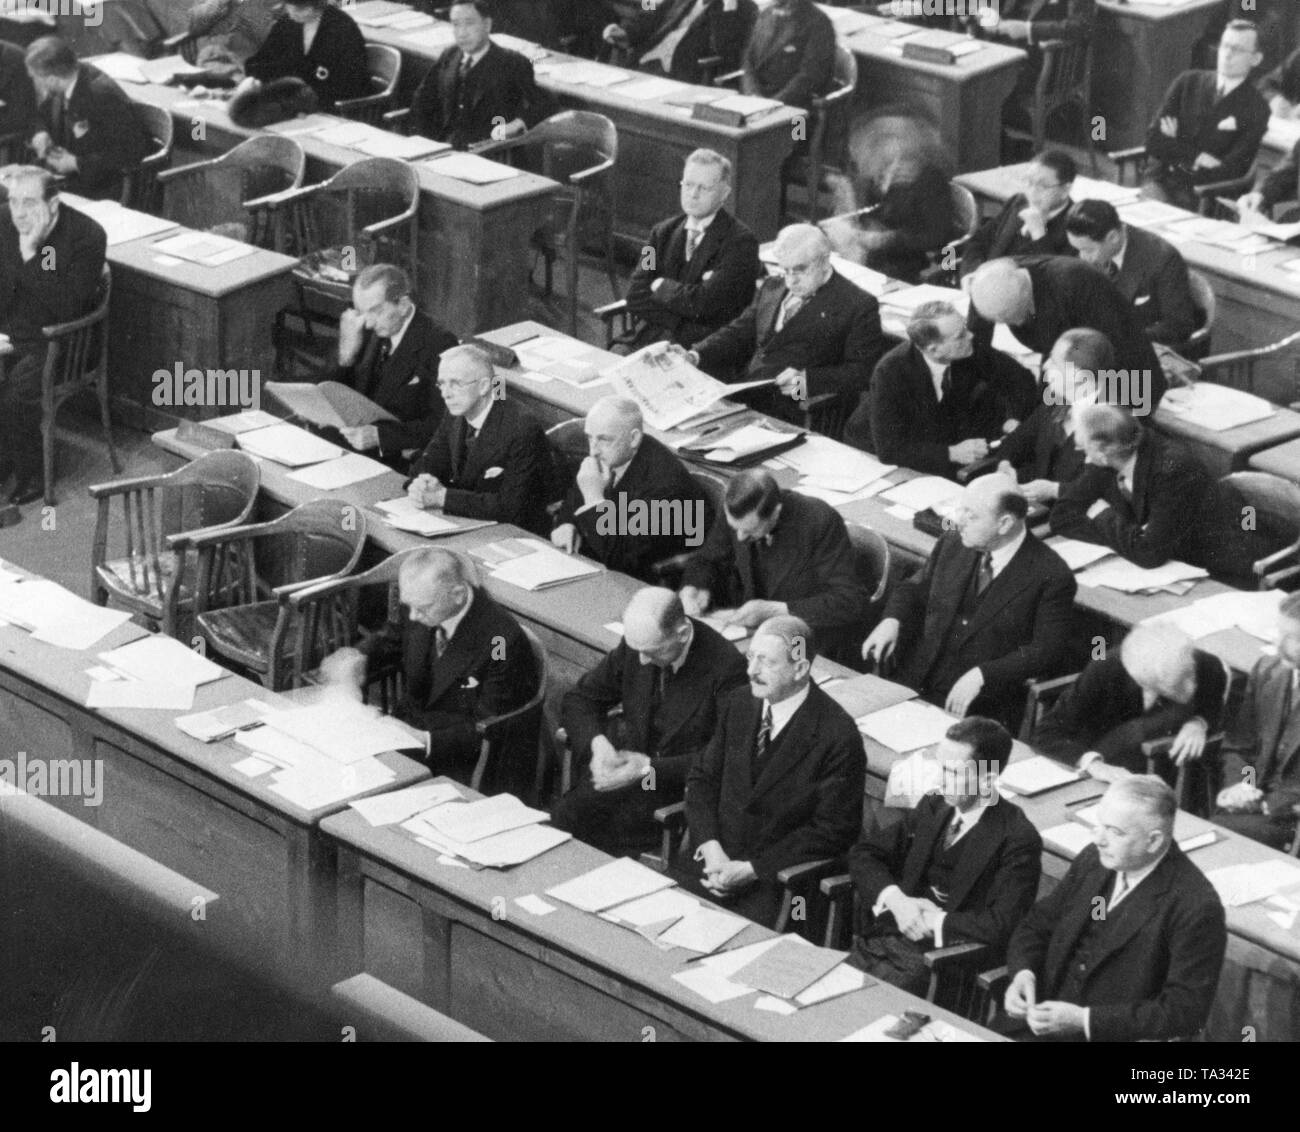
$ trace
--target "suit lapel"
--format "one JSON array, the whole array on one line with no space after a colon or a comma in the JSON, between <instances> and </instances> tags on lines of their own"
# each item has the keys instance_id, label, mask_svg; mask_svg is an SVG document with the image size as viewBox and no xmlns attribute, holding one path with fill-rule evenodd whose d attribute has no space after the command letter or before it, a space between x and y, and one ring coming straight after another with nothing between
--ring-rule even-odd
<instances>
[{"instance_id":1,"label":"suit lapel","mask_svg":"<svg viewBox=\"0 0 1300 1132\"><path fill-rule=\"evenodd\" d=\"M472 666L479 630L486 611L483 592L476 592L471 606L449 642L446 650L441 658L433 658L435 649L431 651L433 673L428 695L428 702L431 706Z\"/></svg>"},{"instance_id":2,"label":"suit lapel","mask_svg":"<svg viewBox=\"0 0 1300 1132\"><path fill-rule=\"evenodd\" d=\"M503 412L498 404L494 401L476 439L474 449L468 454L460 479L466 483L476 480L491 463L495 456L499 432L503 426L501 418ZM460 432L462 447L469 425L468 421L462 418Z\"/></svg>"},{"instance_id":3,"label":"suit lapel","mask_svg":"<svg viewBox=\"0 0 1300 1132\"><path fill-rule=\"evenodd\" d=\"M1175 844L1169 851L1154 872L1150 875L1112 911L1108 912L1109 930L1099 938L1092 966L1094 972L1106 957L1123 948L1134 935L1149 921L1172 882L1175 866L1174 854L1179 852ZM1104 886L1098 895L1107 895ZM1107 872L1107 880L1114 874Z\"/></svg>"},{"instance_id":4,"label":"suit lapel","mask_svg":"<svg viewBox=\"0 0 1300 1132\"><path fill-rule=\"evenodd\" d=\"M1065 975L1062 966L1074 952L1079 938L1093 914L1095 897L1104 895L1114 873L1102 866L1093 849L1094 858L1093 866L1081 880L1078 895L1065 902L1058 930L1053 933L1053 969L1045 971L1046 978L1044 986L1040 987L1040 999L1055 993Z\"/></svg>"},{"instance_id":5,"label":"suit lapel","mask_svg":"<svg viewBox=\"0 0 1300 1132\"><path fill-rule=\"evenodd\" d=\"M412 375L414 357L418 352L419 344L416 320L414 316L396 350L390 352L381 373L378 366L374 368L367 397L383 406L395 396Z\"/></svg>"},{"instance_id":6,"label":"suit lapel","mask_svg":"<svg viewBox=\"0 0 1300 1132\"><path fill-rule=\"evenodd\" d=\"M1005 830L1005 809L1010 803L999 800L984 809L975 825L959 842L961 850L950 884L948 903L949 909L958 908L985 869L1002 841Z\"/></svg>"},{"instance_id":7,"label":"suit lapel","mask_svg":"<svg viewBox=\"0 0 1300 1132\"><path fill-rule=\"evenodd\" d=\"M1011 560L1002 571L993 578L988 588L979 600L962 635L963 639L971 636L982 628L1014 597L1023 589L1023 576L1027 571L1034 551L1031 546L1034 535L1026 534L1025 540Z\"/></svg>"},{"instance_id":8,"label":"suit lapel","mask_svg":"<svg viewBox=\"0 0 1300 1132\"><path fill-rule=\"evenodd\" d=\"M770 25L772 32L766 43L759 43L755 52L755 66L760 68L772 58L784 50L785 46L794 40L798 30L799 21L797 15L791 14L783 18L774 17Z\"/></svg>"},{"instance_id":9,"label":"suit lapel","mask_svg":"<svg viewBox=\"0 0 1300 1132\"><path fill-rule=\"evenodd\" d=\"M926 811L918 818L915 834L904 863L901 887L905 893L917 894L921 878L924 874L932 857L935 844L948 822L953 807L940 801L926 801Z\"/></svg>"},{"instance_id":10,"label":"suit lapel","mask_svg":"<svg viewBox=\"0 0 1300 1132\"><path fill-rule=\"evenodd\" d=\"M710 265L712 259L722 245L724 234L723 214L719 212L705 231L691 259L686 263L682 278L684 282L694 283L698 282ZM685 225L682 229L683 245L683 256L685 245Z\"/></svg>"},{"instance_id":11,"label":"suit lapel","mask_svg":"<svg viewBox=\"0 0 1300 1132\"><path fill-rule=\"evenodd\" d=\"M937 413L941 407L936 395L929 367L919 349L913 345L910 369L913 382L913 396L920 406L932 416Z\"/></svg>"},{"instance_id":12,"label":"suit lapel","mask_svg":"<svg viewBox=\"0 0 1300 1132\"><path fill-rule=\"evenodd\" d=\"M815 742L819 712L816 700L818 689L813 684L807 697L779 733L780 745L775 751L770 752L759 769L758 777L751 796L752 803L769 791L788 774L797 767ZM758 705L762 702L756 699L754 704ZM753 747L751 742L751 760Z\"/></svg>"}]
</instances>

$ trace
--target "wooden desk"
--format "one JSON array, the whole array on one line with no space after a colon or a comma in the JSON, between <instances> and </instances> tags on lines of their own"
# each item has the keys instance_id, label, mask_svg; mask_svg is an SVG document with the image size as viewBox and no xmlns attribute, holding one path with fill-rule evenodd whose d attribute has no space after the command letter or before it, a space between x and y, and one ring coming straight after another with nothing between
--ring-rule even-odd
<instances>
[{"instance_id":1,"label":"wooden desk","mask_svg":"<svg viewBox=\"0 0 1300 1132\"><path fill-rule=\"evenodd\" d=\"M1266 472L1276 475L1300 485L1300 439L1290 441L1269 449L1255 453L1249 458L1249 466L1251 470Z\"/></svg>"},{"instance_id":2,"label":"wooden desk","mask_svg":"<svg viewBox=\"0 0 1300 1132\"><path fill-rule=\"evenodd\" d=\"M1205 274L1219 300L1211 352L1218 354L1270 345L1295 332L1297 305L1300 301L1300 275L1282 269L1281 265L1298 257L1297 249L1281 245L1253 257L1238 256L1228 250L1195 241L1177 244L1189 267ZM1255 392L1283 405L1296 400L1300 386L1295 355L1287 355L1267 360L1257 368ZM998 208L1018 190L1023 164L963 175L957 179L982 200ZM1275 438L1273 444L1297 434L1291 432ZM1224 439L1241 430L1216 435ZM1163 225L1150 229L1163 235Z\"/></svg>"},{"instance_id":3,"label":"wooden desk","mask_svg":"<svg viewBox=\"0 0 1300 1132\"><path fill-rule=\"evenodd\" d=\"M1175 78L1193 65L1193 48L1224 5L1222 0L1187 0L1177 7L1149 4L1136 0L1098 0L1093 43L1093 113L1106 123L1106 135L1099 145L1107 151L1143 145L1150 122Z\"/></svg>"},{"instance_id":4,"label":"wooden desk","mask_svg":"<svg viewBox=\"0 0 1300 1132\"><path fill-rule=\"evenodd\" d=\"M463 337L518 315L520 294L531 267L530 237L547 215L557 183L529 172L492 185L477 186L438 174L422 162L415 165L420 181L418 303L451 331ZM131 99L169 110L176 125L177 149L175 165L216 156L259 132L232 124L221 102L193 102L186 91L166 86L123 84ZM306 137L299 138L308 156L306 184L324 181L340 169L365 158L366 154ZM195 123L203 123L202 136L194 139Z\"/></svg>"},{"instance_id":5,"label":"wooden desk","mask_svg":"<svg viewBox=\"0 0 1300 1132\"><path fill-rule=\"evenodd\" d=\"M320 819L345 807L342 802L307 811L268 789L266 777L250 778L232 767L250 752L230 741L205 744L186 736L173 722L176 712L138 709L92 709L84 706L90 682L85 670L98 662L98 654L148 634L128 621L85 653L41 643L14 626L0 626L0 746L11 759L24 750L31 760L101 760L102 804L88 807L80 796L48 798L56 807L216 893L221 897L208 916L222 943L299 985L308 978L328 985L325 964L332 923L333 844L318 837ZM276 699L260 687L233 675L199 687L192 710L200 711L250 698ZM397 778L373 793L396 789L428 778L426 767L391 752L380 757Z\"/></svg>"},{"instance_id":6,"label":"wooden desk","mask_svg":"<svg viewBox=\"0 0 1300 1132\"><path fill-rule=\"evenodd\" d=\"M780 225L778 171L793 147L793 123L804 111L784 106L738 129L691 118L689 109L658 100L635 100L619 93L620 86L600 87L563 82L544 72L550 67L591 61L552 51L538 65L537 83L564 107L594 111L610 118L618 129L619 148L615 182L615 224L617 231L637 240L645 239L654 224L681 211L679 185L684 159L696 148L710 148L726 156L733 164L733 193L728 207L764 240L775 235ZM405 105L444 47L428 26L411 32L362 26L368 41L394 47L403 54L402 100ZM449 29L441 35L450 41Z\"/></svg>"},{"instance_id":7,"label":"wooden desk","mask_svg":"<svg viewBox=\"0 0 1300 1132\"><path fill-rule=\"evenodd\" d=\"M685 952L661 951L632 932L546 896L544 890L609 861L604 853L574 840L514 869L473 871L439 864L436 855L398 827L370 827L359 815L343 813L326 820L321 827L336 844L339 867L338 929L344 963L349 970L368 972L489 1037L498 1039L564 1041L671 1041L700 1040L832 1041L845 1037L885 1014L916 1008L990 1041L998 1037L887 984L880 983L784 1017L754 1009L753 994L713 1006L671 978L684 967ZM535 893L557 910L540 918L519 908L514 898ZM772 936L768 930L752 924L734 941L738 946Z\"/></svg>"}]
</instances>

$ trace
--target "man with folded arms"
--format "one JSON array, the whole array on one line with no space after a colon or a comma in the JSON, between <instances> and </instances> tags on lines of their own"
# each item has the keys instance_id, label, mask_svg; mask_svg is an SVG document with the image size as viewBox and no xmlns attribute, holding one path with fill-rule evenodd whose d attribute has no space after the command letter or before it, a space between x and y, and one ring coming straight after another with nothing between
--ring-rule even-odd
<instances>
[{"instance_id":1,"label":"man with folded arms","mask_svg":"<svg viewBox=\"0 0 1300 1132\"><path fill-rule=\"evenodd\" d=\"M729 692L720 702L718 723L711 742L693 764L687 778L686 817L698 872L682 873L683 883L726 903L749 918L771 927L779 912L783 891L775 875L786 867L846 853L861 828L866 765L860 734L848 713L810 680L811 665L816 656L808 624L796 617L782 615L761 623L749 645L747 668L750 686Z\"/></svg>"},{"instance_id":2,"label":"man with folded arms","mask_svg":"<svg viewBox=\"0 0 1300 1132\"><path fill-rule=\"evenodd\" d=\"M703 622L687 616L676 593L664 588L646 588L636 592L623 613L623 640L562 699L561 717L575 761L575 785L558 803L552 814L552 824L613 855L633 855L655 847L659 836L653 810L682 800L687 771L714 734L721 698L746 682L744 660L736 647Z\"/></svg>"},{"instance_id":3,"label":"man with folded arms","mask_svg":"<svg viewBox=\"0 0 1300 1132\"><path fill-rule=\"evenodd\" d=\"M1011 938L1006 965L1011 977L1003 1005L1016 1036L1032 1040L1113 1042L1164 1041L1195 1038L1204 1027L1214 998L1227 943L1224 908L1213 886L1172 839L1177 805L1172 790L1155 776L1135 775L1112 784L1099 804L1092 845L1081 851L1060 883L1028 913Z\"/></svg>"},{"instance_id":4,"label":"man with folded arms","mask_svg":"<svg viewBox=\"0 0 1300 1132\"><path fill-rule=\"evenodd\" d=\"M645 6L620 22L608 24L603 31L604 42L630 53L630 65L692 84L706 83L709 79L708 71L699 64L702 59L717 59L720 73L728 73L737 69L757 16L754 0L664 0L656 5Z\"/></svg>"}]
</instances>

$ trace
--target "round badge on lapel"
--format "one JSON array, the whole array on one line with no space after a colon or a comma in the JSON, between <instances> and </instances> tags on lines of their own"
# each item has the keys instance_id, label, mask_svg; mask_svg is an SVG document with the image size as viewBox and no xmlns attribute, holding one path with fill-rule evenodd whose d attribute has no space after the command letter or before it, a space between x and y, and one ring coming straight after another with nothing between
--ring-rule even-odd
<instances>
[{"instance_id":1,"label":"round badge on lapel","mask_svg":"<svg viewBox=\"0 0 1300 1132\"><path fill-rule=\"evenodd\" d=\"M316 68L315 73L315 78L319 81L326 81L330 77L330 73L327 67L321 65Z\"/></svg>"}]
</instances>

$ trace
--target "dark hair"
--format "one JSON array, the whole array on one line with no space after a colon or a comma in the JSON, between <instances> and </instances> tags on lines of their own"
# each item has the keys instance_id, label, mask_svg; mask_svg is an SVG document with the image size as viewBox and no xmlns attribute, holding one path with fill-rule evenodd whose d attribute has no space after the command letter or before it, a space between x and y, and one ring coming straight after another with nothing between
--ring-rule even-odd
<instances>
[{"instance_id":1,"label":"dark hair","mask_svg":"<svg viewBox=\"0 0 1300 1132\"><path fill-rule=\"evenodd\" d=\"M1143 431L1141 424L1128 408L1107 404L1092 404L1084 407L1079 413L1078 419L1081 428L1085 429L1091 439L1108 447L1114 447L1124 451L1133 451L1138 447Z\"/></svg>"},{"instance_id":2,"label":"dark hair","mask_svg":"<svg viewBox=\"0 0 1300 1132\"><path fill-rule=\"evenodd\" d=\"M1028 514L1029 504L1027 497L1018 490L1009 490L999 496L997 501L999 514L1008 514L1019 520L1024 520Z\"/></svg>"},{"instance_id":3,"label":"dark hair","mask_svg":"<svg viewBox=\"0 0 1300 1132\"><path fill-rule=\"evenodd\" d=\"M978 716L971 716L959 720L946 731L946 739L971 747L971 759L988 765L998 774L1009 759L1012 749L1012 736L1002 724L994 720Z\"/></svg>"},{"instance_id":4,"label":"dark hair","mask_svg":"<svg viewBox=\"0 0 1300 1132\"><path fill-rule=\"evenodd\" d=\"M770 473L761 469L752 469L740 473L727 484L724 499L726 511L732 517L738 520L756 512L762 520L769 518L780 502L780 489Z\"/></svg>"},{"instance_id":5,"label":"dark hair","mask_svg":"<svg viewBox=\"0 0 1300 1132\"><path fill-rule=\"evenodd\" d=\"M376 285L383 285L385 302L396 302L411 294L412 287L409 277L405 271L399 267L391 264L379 263L364 268L355 279L353 285L357 289L367 289Z\"/></svg>"},{"instance_id":6,"label":"dark hair","mask_svg":"<svg viewBox=\"0 0 1300 1132\"><path fill-rule=\"evenodd\" d=\"M1076 327L1062 333L1055 345L1065 343L1070 361L1079 369L1088 370L1095 375L1104 370L1115 369L1115 353L1113 345L1108 337L1100 331L1085 327Z\"/></svg>"},{"instance_id":7,"label":"dark hair","mask_svg":"<svg viewBox=\"0 0 1300 1132\"><path fill-rule=\"evenodd\" d=\"M1034 157L1032 163L1040 165L1053 171L1062 185L1067 185L1075 180L1078 170L1077 163L1069 153L1058 149L1047 149Z\"/></svg>"},{"instance_id":8,"label":"dark hair","mask_svg":"<svg viewBox=\"0 0 1300 1132\"><path fill-rule=\"evenodd\" d=\"M467 5L472 6L481 17L487 19L492 19L493 15L491 0L452 0L448 8Z\"/></svg>"},{"instance_id":9,"label":"dark hair","mask_svg":"<svg viewBox=\"0 0 1300 1132\"><path fill-rule=\"evenodd\" d=\"M71 46L57 36L46 36L33 41L28 47L24 56L26 67L30 72L40 75L52 75L60 77L66 77L75 73L78 66L78 58Z\"/></svg>"},{"instance_id":10,"label":"dark hair","mask_svg":"<svg viewBox=\"0 0 1300 1132\"><path fill-rule=\"evenodd\" d=\"M1097 242L1103 240L1106 235L1121 228L1122 223L1117 211L1110 202L1092 199L1087 199L1074 204L1068 213L1066 223L1067 233Z\"/></svg>"}]
</instances>

